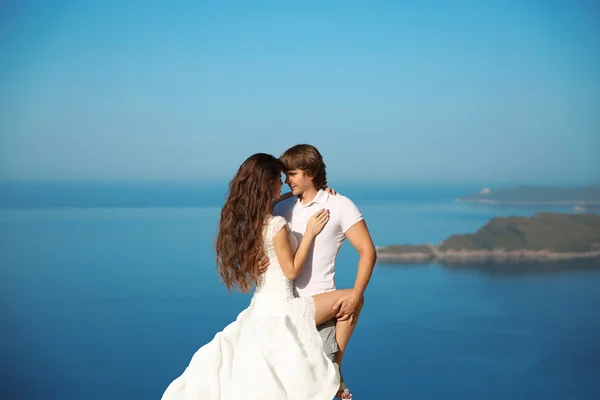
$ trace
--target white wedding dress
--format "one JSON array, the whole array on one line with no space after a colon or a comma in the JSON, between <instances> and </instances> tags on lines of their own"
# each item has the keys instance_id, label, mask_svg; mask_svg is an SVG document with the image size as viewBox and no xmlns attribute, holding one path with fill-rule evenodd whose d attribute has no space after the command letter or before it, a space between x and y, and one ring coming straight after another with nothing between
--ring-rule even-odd
<instances>
[{"instance_id":1,"label":"white wedding dress","mask_svg":"<svg viewBox=\"0 0 600 400\"><path fill-rule=\"evenodd\" d=\"M322 340L316 328L314 318L314 302L312 297L295 298L293 294L293 282L286 278L277 259L273 243L273 235L287 225L282 216L271 217L263 233L264 246L271 262L266 272L261 276L249 307L241 312L235 321L216 334L213 340L199 349L194 355L184 373L170 384L163 395L162 400L331 400L339 389L340 379L338 367L324 355ZM297 241L287 228L289 238L293 248L297 248Z\"/></svg>"}]
</instances>

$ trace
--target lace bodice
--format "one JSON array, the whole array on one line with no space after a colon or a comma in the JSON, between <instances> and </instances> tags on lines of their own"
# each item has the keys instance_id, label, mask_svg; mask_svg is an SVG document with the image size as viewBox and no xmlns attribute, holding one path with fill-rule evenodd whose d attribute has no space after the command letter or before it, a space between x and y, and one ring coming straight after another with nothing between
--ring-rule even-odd
<instances>
[{"instance_id":1,"label":"lace bodice","mask_svg":"<svg viewBox=\"0 0 600 400\"><path fill-rule=\"evenodd\" d=\"M270 265L267 270L261 276L253 297L253 302L260 298L268 301L285 300L290 300L294 298L293 289L293 281L289 280L284 274L276 254L273 241L273 236L282 229L286 229L292 249L295 252L297 248L297 241L284 218L280 216L273 216L266 225L263 232L263 240L265 252L269 258Z\"/></svg>"}]
</instances>

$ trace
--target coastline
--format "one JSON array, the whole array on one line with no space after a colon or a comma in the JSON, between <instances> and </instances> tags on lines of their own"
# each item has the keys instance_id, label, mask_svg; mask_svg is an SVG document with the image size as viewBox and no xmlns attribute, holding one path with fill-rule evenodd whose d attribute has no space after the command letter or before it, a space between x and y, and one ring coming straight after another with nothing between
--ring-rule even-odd
<instances>
[{"instance_id":1,"label":"coastline","mask_svg":"<svg viewBox=\"0 0 600 400\"><path fill-rule=\"evenodd\" d=\"M432 251L410 251L408 246L404 251L400 252L391 251L385 246L377 248L378 263L393 263L428 264L432 263L447 264L455 264L479 262L529 262L533 261L542 262L550 262L559 261L600 259L600 250L584 252L555 252L548 250L508 250L504 249L482 250L440 250L438 246L427 245Z\"/></svg>"},{"instance_id":2,"label":"coastline","mask_svg":"<svg viewBox=\"0 0 600 400\"><path fill-rule=\"evenodd\" d=\"M580 201L576 200L572 201L568 200L560 201L521 201L517 200L513 201L498 200L488 199L471 199L457 198L453 200L458 203L488 204L501 205L526 206L600 206L600 201Z\"/></svg>"}]
</instances>

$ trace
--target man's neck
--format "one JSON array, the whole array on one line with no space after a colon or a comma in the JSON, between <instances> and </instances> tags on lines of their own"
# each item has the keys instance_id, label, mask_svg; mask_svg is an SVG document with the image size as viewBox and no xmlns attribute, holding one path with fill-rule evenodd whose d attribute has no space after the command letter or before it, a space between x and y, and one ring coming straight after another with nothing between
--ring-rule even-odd
<instances>
[{"instance_id":1,"label":"man's neck","mask_svg":"<svg viewBox=\"0 0 600 400\"><path fill-rule=\"evenodd\" d=\"M299 200L302 205L305 205L309 203L314 200L318 193L318 191L316 188L312 188L305 191L298 196Z\"/></svg>"}]
</instances>

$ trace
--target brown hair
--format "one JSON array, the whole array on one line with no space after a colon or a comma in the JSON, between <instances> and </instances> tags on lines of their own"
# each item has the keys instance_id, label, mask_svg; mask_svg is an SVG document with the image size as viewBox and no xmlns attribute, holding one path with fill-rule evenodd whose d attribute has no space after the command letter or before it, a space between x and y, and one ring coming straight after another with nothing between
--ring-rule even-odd
<instances>
[{"instance_id":1,"label":"brown hair","mask_svg":"<svg viewBox=\"0 0 600 400\"><path fill-rule=\"evenodd\" d=\"M320 153L314 146L307 144L300 144L292 147L287 150L281 155L280 159L284 165L285 171L290 171L298 169L303 171L311 177L313 178L313 183L317 189L327 186L326 173L326 166Z\"/></svg>"},{"instance_id":2,"label":"brown hair","mask_svg":"<svg viewBox=\"0 0 600 400\"><path fill-rule=\"evenodd\" d=\"M257 153L245 160L230 183L227 198L220 214L219 230L216 241L216 251L217 267L222 280L228 289L237 288L242 292L247 292L258 282L257 264L264 254L262 233L269 214L272 197L273 185L280 179L283 168L281 161L269 154Z\"/></svg>"}]
</instances>

